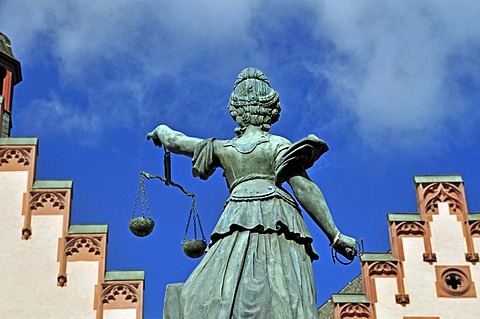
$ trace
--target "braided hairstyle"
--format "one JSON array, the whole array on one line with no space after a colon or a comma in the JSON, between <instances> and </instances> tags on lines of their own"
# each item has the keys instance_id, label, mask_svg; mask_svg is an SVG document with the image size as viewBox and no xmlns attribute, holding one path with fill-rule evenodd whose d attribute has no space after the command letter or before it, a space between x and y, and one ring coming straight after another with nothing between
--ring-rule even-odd
<instances>
[{"instance_id":1,"label":"braided hairstyle","mask_svg":"<svg viewBox=\"0 0 480 319\"><path fill-rule=\"evenodd\" d=\"M243 70L238 75L234 85L233 91L229 99L228 108L233 119L239 124L240 128L235 129L236 135L242 135L247 125L260 126L263 131L268 132L272 124L278 121L281 109L278 93L271 87L267 78L263 72L255 68L250 67Z\"/></svg>"}]
</instances>

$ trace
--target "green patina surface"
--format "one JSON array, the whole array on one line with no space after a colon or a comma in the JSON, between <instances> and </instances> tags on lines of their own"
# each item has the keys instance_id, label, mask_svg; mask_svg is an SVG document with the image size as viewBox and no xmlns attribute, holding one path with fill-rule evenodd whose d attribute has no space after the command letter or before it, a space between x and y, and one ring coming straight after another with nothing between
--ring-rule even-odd
<instances>
[{"instance_id":1,"label":"green patina surface","mask_svg":"<svg viewBox=\"0 0 480 319\"><path fill-rule=\"evenodd\" d=\"M69 234L100 234L107 233L108 231L108 225L106 224L88 224L82 225L76 224L78 225L70 225L69 230Z\"/></svg>"},{"instance_id":2,"label":"green patina surface","mask_svg":"<svg viewBox=\"0 0 480 319\"><path fill-rule=\"evenodd\" d=\"M105 275L105 281L118 281L137 280L144 280L145 278L145 271L143 270L130 270L126 271L107 271Z\"/></svg>"},{"instance_id":3,"label":"green patina surface","mask_svg":"<svg viewBox=\"0 0 480 319\"><path fill-rule=\"evenodd\" d=\"M10 39L4 34L1 31L0 34L0 52L5 54L12 58L14 58L12 51Z\"/></svg>"},{"instance_id":4,"label":"green patina surface","mask_svg":"<svg viewBox=\"0 0 480 319\"><path fill-rule=\"evenodd\" d=\"M370 303L364 294L332 294L332 301L335 303Z\"/></svg>"},{"instance_id":5,"label":"green patina surface","mask_svg":"<svg viewBox=\"0 0 480 319\"><path fill-rule=\"evenodd\" d=\"M388 221L392 222L399 221L397 222L408 221L422 221L422 219L420 215L415 213L389 213L388 216ZM480 219L480 213L478 212L473 212L468 214L468 220L471 221L479 221Z\"/></svg>"},{"instance_id":6,"label":"green patina surface","mask_svg":"<svg viewBox=\"0 0 480 319\"><path fill-rule=\"evenodd\" d=\"M397 260L392 254L388 253L365 253L360 257L361 261L397 261Z\"/></svg>"},{"instance_id":7,"label":"green patina surface","mask_svg":"<svg viewBox=\"0 0 480 319\"><path fill-rule=\"evenodd\" d=\"M0 138L0 145L38 145L38 138L36 137L7 137L3 138Z\"/></svg>"},{"instance_id":8,"label":"green patina surface","mask_svg":"<svg viewBox=\"0 0 480 319\"><path fill-rule=\"evenodd\" d=\"M417 183L428 183L449 182L463 182L461 175L416 175L418 176L414 176L414 182Z\"/></svg>"},{"instance_id":9,"label":"green patina surface","mask_svg":"<svg viewBox=\"0 0 480 319\"><path fill-rule=\"evenodd\" d=\"M72 189L73 187L73 181L71 180L38 180L34 182L33 188L36 189Z\"/></svg>"},{"instance_id":10,"label":"green patina surface","mask_svg":"<svg viewBox=\"0 0 480 319\"><path fill-rule=\"evenodd\" d=\"M469 221L476 221L480 220L480 213L476 212L474 213L470 213L468 216Z\"/></svg>"},{"instance_id":11,"label":"green patina surface","mask_svg":"<svg viewBox=\"0 0 480 319\"><path fill-rule=\"evenodd\" d=\"M335 225L322 192L312 181L300 176L329 149L326 143L314 135L309 135L300 141L292 143L283 137L268 133L271 127L278 119L281 111L278 92L272 88L265 74L256 68L245 68L237 76L228 104L228 110L238 126L235 130L236 135L229 140L211 139L203 140L189 136L161 124L146 136L158 147L164 146L166 150L192 158L192 172L194 176L206 180L215 171L217 161L221 164L231 195L231 200L225 206L212 238L218 234L230 233L231 227L239 226L247 231L222 239L221 249L211 250L208 254L215 262L200 264L193 272L184 285L173 285L167 288L164 305L164 318L211 318L213 314L228 313L235 307L235 317L274 317L276 313L282 313L285 318L317 318L315 306L315 283L311 275L310 260L306 259L304 245L293 245L283 240L270 241L270 232L262 230L278 229L278 222L282 222L289 231L310 238L303 221L289 202L290 195L275 182L287 180L295 198L313 220L323 231L339 254L351 260L357 255L355 239L339 232ZM239 248L251 237L255 235L256 240L268 246L269 258L257 256L255 250ZM258 283L252 276L241 276L244 267L264 269L272 275ZM235 292L248 290L253 286L259 287L248 296ZM288 303L292 300L298 300L297 307L292 308ZM312 260L317 258L316 254L306 251ZM278 291L274 296L262 291ZM223 300L225 294L236 297ZM285 285L285 277L290 278ZM283 195L276 197L275 192ZM299 178L290 178L296 174ZM257 226L263 231L257 232Z\"/></svg>"},{"instance_id":12,"label":"green patina surface","mask_svg":"<svg viewBox=\"0 0 480 319\"><path fill-rule=\"evenodd\" d=\"M390 213L387 215L388 221L394 222L395 221L403 222L401 221L422 221L421 217L419 214L415 213Z\"/></svg>"},{"instance_id":13,"label":"green patina surface","mask_svg":"<svg viewBox=\"0 0 480 319\"><path fill-rule=\"evenodd\" d=\"M22 77L21 68L20 62L15 58L12 52L10 39L4 34L0 31L0 58L9 65L13 67L13 86L22 81Z\"/></svg>"}]
</instances>

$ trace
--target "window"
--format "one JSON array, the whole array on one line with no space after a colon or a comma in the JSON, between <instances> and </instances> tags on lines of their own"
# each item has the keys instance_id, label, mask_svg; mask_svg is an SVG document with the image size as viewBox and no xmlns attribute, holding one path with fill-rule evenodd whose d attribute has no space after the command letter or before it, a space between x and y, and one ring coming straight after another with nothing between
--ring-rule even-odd
<instances>
[{"instance_id":1,"label":"window","mask_svg":"<svg viewBox=\"0 0 480 319\"><path fill-rule=\"evenodd\" d=\"M473 281L472 283L471 276L469 266L435 266L437 280L436 284L438 297L463 298L469 298L476 297L475 287Z\"/></svg>"}]
</instances>

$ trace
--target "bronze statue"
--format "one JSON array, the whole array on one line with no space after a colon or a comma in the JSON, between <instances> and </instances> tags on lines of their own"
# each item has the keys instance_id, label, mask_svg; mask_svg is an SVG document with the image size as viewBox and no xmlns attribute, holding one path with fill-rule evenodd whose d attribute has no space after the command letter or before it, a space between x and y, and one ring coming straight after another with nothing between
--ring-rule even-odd
<instances>
[{"instance_id":1,"label":"bronze statue","mask_svg":"<svg viewBox=\"0 0 480 319\"><path fill-rule=\"evenodd\" d=\"M167 289L165 300L164 318L317 318L316 293L311 264L318 256L312 246L312 239L303 219L300 208L295 200L281 185L285 182L289 184L298 202L327 236L333 248L351 261L356 255L355 239L340 233L335 225L321 191L311 180L306 172L329 147L313 134L293 144L283 137L269 134L270 126L278 120L281 108L278 93L272 89L266 76L259 69L247 68L238 75L228 105L230 113L239 126L235 131L237 136L230 140L204 139L189 137L164 125L159 126L146 137L159 146L163 145L172 152L192 157L194 176L206 179L218 168L223 169L230 193L222 214L212 234L208 252L184 284L176 292Z\"/></svg>"}]
</instances>

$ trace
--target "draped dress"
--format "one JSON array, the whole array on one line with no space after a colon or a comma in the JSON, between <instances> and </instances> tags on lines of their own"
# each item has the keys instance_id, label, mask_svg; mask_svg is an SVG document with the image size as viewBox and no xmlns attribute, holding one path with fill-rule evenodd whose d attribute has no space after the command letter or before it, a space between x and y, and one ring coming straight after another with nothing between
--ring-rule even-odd
<instances>
[{"instance_id":1,"label":"draped dress","mask_svg":"<svg viewBox=\"0 0 480 319\"><path fill-rule=\"evenodd\" d=\"M317 318L316 293L311 264L318 256L312 246L312 238L306 226L298 204L281 185L295 170L309 168L328 148L323 141L312 135L294 144L281 137L265 133L260 139L248 145L241 145L236 138L228 141L204 140L196 146L193 158L193 175L206 180L218 167L223 169L230 193L222 214L212 234L208 251L184 284L167 285L163 317L169 319L184 318L188 319L209 318L246 318L271 319Z\"/></svg>"}]
</instances>

